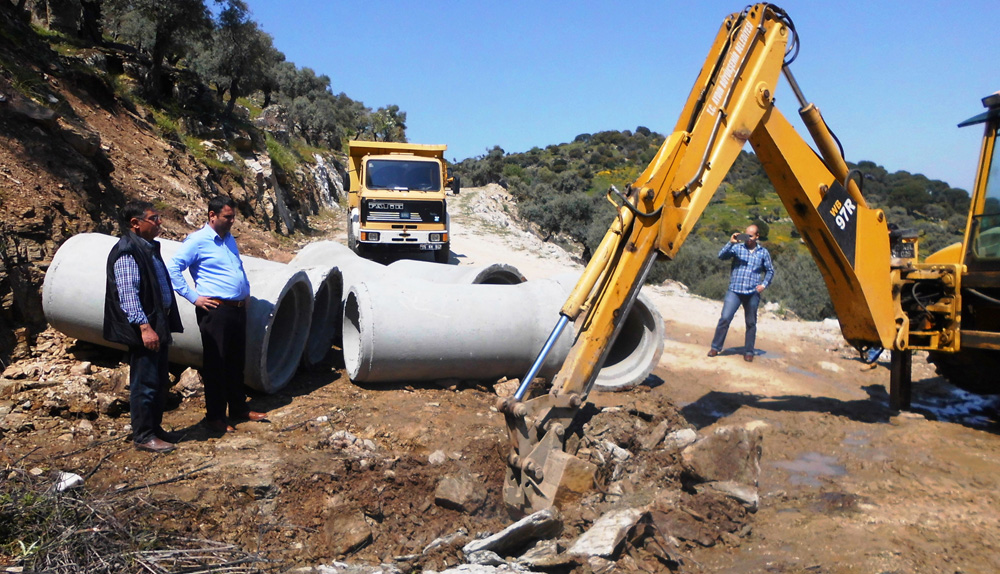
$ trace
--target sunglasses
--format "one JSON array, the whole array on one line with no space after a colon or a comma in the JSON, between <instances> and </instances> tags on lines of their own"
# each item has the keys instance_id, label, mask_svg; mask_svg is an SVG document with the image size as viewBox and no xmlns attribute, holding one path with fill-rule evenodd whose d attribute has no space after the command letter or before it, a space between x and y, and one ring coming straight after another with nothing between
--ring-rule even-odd
<instances>
[{"instance_id":1,"label":"sunglasses","mask_svg":"<svg viewBox=\"0 0 1000 574\"><path fill-rule=\"evenodd\" d=\"M162 216L160 215L153 215L149 217L141 220L143 221L147 221L156 223L160 223L162 220Z\"/></svg>"}]
</instances>

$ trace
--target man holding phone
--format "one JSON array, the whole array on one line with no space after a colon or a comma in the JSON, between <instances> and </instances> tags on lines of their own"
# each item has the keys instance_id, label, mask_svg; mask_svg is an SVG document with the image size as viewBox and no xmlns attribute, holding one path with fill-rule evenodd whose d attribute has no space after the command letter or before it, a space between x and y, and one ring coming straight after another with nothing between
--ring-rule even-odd
<instances>
[{"instance_id":1,"label":"man holding phone","mask_svg":"<svg viewBox=\"0 0 1000 574\"><path fill-rule=\"evenodd\" d=\"M738 308L743 305L745 316L746 332L745 337L744 360L751 363L755 355L756 321L761 292L770 285L774 276L774 270L771 258L767 249L758 244L759 232L757 225L749 225L743 233L733 233L728 243L723 247L718 256L720 260L733 259L729 286L725 298L721 315L707 356L715 358L723 348L730 324Z\"/></svg>"}]
</instances>

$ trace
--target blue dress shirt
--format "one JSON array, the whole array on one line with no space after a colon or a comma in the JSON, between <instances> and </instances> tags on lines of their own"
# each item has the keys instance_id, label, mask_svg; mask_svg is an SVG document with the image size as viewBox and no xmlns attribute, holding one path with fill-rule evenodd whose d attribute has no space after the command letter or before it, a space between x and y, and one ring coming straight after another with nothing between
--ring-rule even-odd
<instances>
[{"instance_id":1,"label":"blue dress shirt","mask_svg":"<svg viewBox=\"0 0 1000 574\"><path fill-rule=\"evenodd\" d=\"M167 265L168 270L174 290L193 304L199 296L229 300L245 300L249 295L249 284L235 240L228 232L225 238L220 237L207 223L203 228L189 235ZM192 289L181 273L188 268L196 286Z\"/></svg>"}]
</instances>

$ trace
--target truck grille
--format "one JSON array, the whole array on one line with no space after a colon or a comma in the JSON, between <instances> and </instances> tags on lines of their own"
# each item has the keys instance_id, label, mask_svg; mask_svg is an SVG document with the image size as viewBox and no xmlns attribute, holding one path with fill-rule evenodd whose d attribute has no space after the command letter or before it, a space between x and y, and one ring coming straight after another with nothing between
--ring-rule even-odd
<instances>
[{"instance_id":1,"label":"truck grille","mask_svg":"<svg viewBox=\"0 0 1000 574\"><path fill-rule=\"evenodd\" d=\"M387 200L367 200L362 204L361 217L363 222L424 223L444 223L445 204L441 201Z\"/></svg>"}]
</instances>

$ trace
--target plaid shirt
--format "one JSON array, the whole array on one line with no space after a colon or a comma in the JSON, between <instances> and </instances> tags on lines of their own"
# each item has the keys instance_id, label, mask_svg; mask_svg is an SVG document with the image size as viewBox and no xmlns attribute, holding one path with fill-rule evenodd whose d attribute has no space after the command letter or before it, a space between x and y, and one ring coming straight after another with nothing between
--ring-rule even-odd
<instances>
[{"instance_id":1,"label":"plaid shirt","mask_svg":"<svg viewBox=\"0 0 1000 574\"><path fill-rule=\"evenodd\" d=\"M116 260L114 266L115 280L118 287L120 301L122 310L126 313L129 323L140 325L150 323L142 307L138 294L140 282L140 270L133 256L128 254L124 254ZM159 284L165 309L171 309L171 286L168 280L167 271L163 263L154 258L155 275Z\"/></svg>"},{"instance_id":2,"label":"plaid shirt","mask_svg":"<svg viewBox=\"0 0 1000 574\"><path fill-rule=\"evenodd\" d=\"M734 243L730 242L725 245L719 253L719 259L733 259L729 290L739 294L749 294L755 292L758 285L769 286L774 277L774 270L771 258L767 249L758 244L754 250L748 249L744 243ZM761 271L765 272L761 282Z\"/></svg>"}]
</instances>

